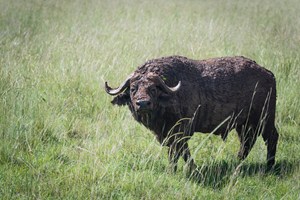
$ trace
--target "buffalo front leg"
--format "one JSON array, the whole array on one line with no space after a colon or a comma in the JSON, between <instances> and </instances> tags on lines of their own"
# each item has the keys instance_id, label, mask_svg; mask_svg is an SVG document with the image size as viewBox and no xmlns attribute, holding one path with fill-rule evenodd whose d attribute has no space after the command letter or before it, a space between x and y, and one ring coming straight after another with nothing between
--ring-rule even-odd
<instances>
[{"instance_id":1,"label":"buffalo front leg","mask_svg":"<svg viewBox=\"0 0 300 200\"><path fill-rule=\"evenodd\" d=\"M180 155L176 150L176 149L175 145L172 144L169 148L168 155L170 167L171 172L176 172L177 170L177 165Z\"/></svg>"},{"instance_id":2,"label":"buffalo front leg","mask_svg":"<svg viewBox=\"0 0 300 200\"><path fill-rule=\"evenodd\" d=\"M180 157L181 155L187 165L188 171L190 172L194 171L197 167L194 162L194 161L191 156L187 141L188 141L193 134L194 133L195 125L195 119L197 119L198 113L200 106L198 106L192 118L188 120L181 121L181 123L174 129L171 131L176 134L171 134L171 137L169 137L170 144L169 149L169 160L172 171L175 172L177 171L177 164Z\"/></svg>"},{"instance_id":3,"label":"buffalo front leg","mask_svg":"<svg viewBox=\"0 0 300 200\"><path fill-rule=\"evenodd\" d=\"M191 154L190 151L188 147L188 143L186 141L183 146L182 156L185 162L186 162L187 168L186 167L188 174L193 173L193 172L197 167L197 166L194 161L192 157L191 158Z\"/></svg>"},{"instance_id":4,"label":"buffalo front leg","mask_svg":"<svg viewBox=\"0 0 300 200\"><path fill-rule=\"evenodd\" d=\"M238 158L242 160L243 160L247 157L253 146L256 141L257 137L257 135L256 131L253 130L253 128L242 126L238 126L236 129L239 137L240 143L240 149L238 153Z\"/></svg>"},{"instance_id":5,"label":"buffalo front leg","mask_svg":"<svg viewBox=\"0 0 300 200\"><path fill-rule=\"evenodd\" d=\"M175 144L173 143L169 148L169 159L170 165L172 172L176 172L177 170L177 165L180 157L181 155L187 165L187 169L189 173L195 170L197 167L194 162L193 157L192 159L190 151L188 147L188 143L186 141L184 142Z\"/></svg>"}]
</instances>

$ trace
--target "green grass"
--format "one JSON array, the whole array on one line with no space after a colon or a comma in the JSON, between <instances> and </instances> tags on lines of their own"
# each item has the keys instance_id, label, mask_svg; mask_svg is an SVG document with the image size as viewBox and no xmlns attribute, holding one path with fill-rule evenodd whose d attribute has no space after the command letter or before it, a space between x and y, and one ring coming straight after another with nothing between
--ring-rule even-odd
<instances>
[{"instance_id":1,"label":"green grass","mask_svg":"<svg viewBox=\"0 0 300 200\"><path fill-rule=\"evenodd\" d=\"M189 0L141 1L137 0L123 1L94 0L84 1L40 1L36 0L18 1L10 1L0 0L0 195L0 199L193 199L299 199L300 189L300 78L300 5L298 0L280 1L261 1L257 0L245 1L199 1ZM112 86L117 86L139 65L149 59L174 54L183 55L191 58L200 59L219 56L242 55L249 57L274 72L277 80L278 97L276 122L280 135L277 157L276 171L272 173L264 173L266 147L260 137L246 161L241 163L235 158L240 144L234 131L230 134L225 144L219 137L196 133L190 142L191 150L202 174L199 179L186 177L183 169L184 163L180 160L178 173L174 174L168 172L167 150L158 144L150 131L135 122L127 108L113 107L110 103L111 98L103 89L104 81L108 81Z\"/></svg>"}]
</instances>

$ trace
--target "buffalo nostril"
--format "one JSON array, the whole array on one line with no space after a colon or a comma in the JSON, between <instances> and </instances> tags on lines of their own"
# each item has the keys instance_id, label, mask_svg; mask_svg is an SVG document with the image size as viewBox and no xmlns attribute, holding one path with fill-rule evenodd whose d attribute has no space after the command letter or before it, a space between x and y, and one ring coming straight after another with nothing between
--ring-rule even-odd
<instances>
[{"instance_id":1,"label":"buffalo nostril","mask_svg":"<svg viewBox=\"0 0 300 200\"><path fill-rule=\"evenodd\" d=\"M151 104L151 102L147 100L140 100L136 102L136 103L139 107L143 109L144 108L146 108L150 106Z\"/></svg>"}]
</instances>

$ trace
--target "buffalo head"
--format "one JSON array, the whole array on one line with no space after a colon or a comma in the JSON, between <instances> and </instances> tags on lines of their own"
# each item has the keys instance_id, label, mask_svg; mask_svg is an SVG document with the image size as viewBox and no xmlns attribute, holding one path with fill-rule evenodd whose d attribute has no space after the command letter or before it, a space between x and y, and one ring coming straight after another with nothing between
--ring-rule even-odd
<instances>
[{"instance_id":1,"label":"buffalo head","mask_svg":"<svg viewBox=\"0 0 300 200\"><path fill-rule=\"evenodd\" d=\"M175 87L171 87L166 84L159 75L153 74L142 75L138 74L136 75L132 74L117 88L111 88L105 81L105 89L108 94L113 95L118 95L113 99L112 103L118 105L129 105L130 110L136 115L135 117L139 118L144 115L150 116L149 114L156 112L162 104L166 103L172 96L175 93L179 90L181 86L180 80Z\"/></svg>"}]
</instances>

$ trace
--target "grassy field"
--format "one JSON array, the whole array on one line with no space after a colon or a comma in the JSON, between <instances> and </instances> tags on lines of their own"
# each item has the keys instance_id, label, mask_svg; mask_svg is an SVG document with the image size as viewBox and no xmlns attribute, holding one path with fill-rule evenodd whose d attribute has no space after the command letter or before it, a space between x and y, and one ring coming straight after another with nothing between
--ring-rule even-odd
<instances>
[{"instance_id":1,"label":"grassy field","mask_svg":"<svg viewBox=\"0 0 300 200\"><path fill-rule=\"evenodd\" d=\"M261 0L241 1L228 0L198 1L193 0L181 1L177 0L153 1L130 0L126 1L116 0L60 1L18 0L14 1L0 0L0 183L0 199L265 199L300 199L300 23L300 5L298 0L279 1ZM110 103L111 97L104 92L104 81L109 81L110 85L117 86L139 65L149 59L173 54L182 55L196 59L235 55L243 55L252 59L274 72L277 80L278 96L277 100L276 125L280 134L277 158L276 170L270 173L264 173L266 149L261 136L245 162L239 162L236 157L239 146L237 134L233 130L225 144L219 137L202 134L196 134L189 143L194 157L202 174L200 178L188 178L184 172L184 163L180 160L178 173L174 174L168 172L167 150L158 144L150 131L135 122L127 108L113 107Z\"/></svg>"}]
</instances>

